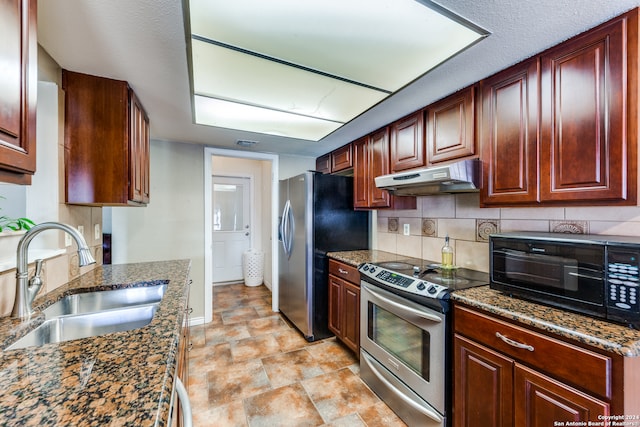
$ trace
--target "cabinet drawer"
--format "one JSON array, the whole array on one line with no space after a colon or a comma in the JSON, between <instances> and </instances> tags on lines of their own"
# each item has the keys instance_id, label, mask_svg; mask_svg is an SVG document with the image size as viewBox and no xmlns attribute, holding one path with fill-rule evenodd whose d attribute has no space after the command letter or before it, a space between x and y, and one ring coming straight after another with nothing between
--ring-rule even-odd
<instances>
[{"instance_id":1,"label":"cabinet drawer","mask_svg":"<svg viewBox=\"0 0 640 427\"><path fill-rule=\"evenodd\" d=\"M485 345L565 382L575 385L607 399L611 399L611 386L612 376L611 369L612 359L608 357L494 318L457 305L454 312L454 324L455 332L473 339L481 344Z\"/></svg>"},{"instance_id":2,"label":"cabinet drawer","mask_svg":"<svg viewBox=\"0 0 640 427\"><path fill-rule=\"evenodd\" d=\"M359 286L360 280L360 276L359 272L356 267L351 266L334 260L329 260L329 273L336 276L348 281Z\"/></svg>"}]
</instances>

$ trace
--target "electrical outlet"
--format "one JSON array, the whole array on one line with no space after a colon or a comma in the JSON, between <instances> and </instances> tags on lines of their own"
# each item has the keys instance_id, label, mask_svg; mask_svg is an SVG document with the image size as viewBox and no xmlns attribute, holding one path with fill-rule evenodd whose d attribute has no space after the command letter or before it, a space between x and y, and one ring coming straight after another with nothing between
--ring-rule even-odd
<instances>
[{"instance_id":1,"label":"electrical outlet","mask_svg":"<svg viewBox=\"0 0 640 427\"><path fill-rule=\"evenodd\" d=\"M403 224L403 234L407 236L410 235L410 224Z\"/></svg>"},{"instance_id":2,"label":"electrical outlet","mask_svg":"<svg viewBox=\"0 0 640 427\"><path fill-rule=\"evenodd\" d=\"M94 238L95 240L99 240L101 236L101 233L100 224L94 224Z\"/></svg>"}]
</instances>

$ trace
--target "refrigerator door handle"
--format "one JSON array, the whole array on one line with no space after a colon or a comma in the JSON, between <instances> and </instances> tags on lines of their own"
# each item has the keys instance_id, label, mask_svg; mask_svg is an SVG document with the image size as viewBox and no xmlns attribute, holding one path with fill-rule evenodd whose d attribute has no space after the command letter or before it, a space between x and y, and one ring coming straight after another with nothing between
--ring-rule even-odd
<instances>
[{"instance_id":1,"label":"refrigerator door handle","mask_svg":"<svg viewBox=\"0 0 640 427\"><path fill-rule=\"evenodd\" d=\"M288 199L283 209L282 216L280 224L280 233L283 249L288 258L289 257L288 246L287 240L288 240L287 232L288 230L288 223L289 219L288 212L290 208L290 202Z\"/></svg>"},{"instance_id":2,"label":"refrigerator door handle","mask_svg":"<svg viewBox=\"0 0 640 427\"><path fill-rule=\"evenodd\" d=\"M287 251L289 257L291 257L293 247L295 230L295 223L293 210L291 205L288 200L289 208L287 213L289 218L288 217L287 226L288 230L287 232L288 236L288 240Z\"/></svg>"}]
</instances>

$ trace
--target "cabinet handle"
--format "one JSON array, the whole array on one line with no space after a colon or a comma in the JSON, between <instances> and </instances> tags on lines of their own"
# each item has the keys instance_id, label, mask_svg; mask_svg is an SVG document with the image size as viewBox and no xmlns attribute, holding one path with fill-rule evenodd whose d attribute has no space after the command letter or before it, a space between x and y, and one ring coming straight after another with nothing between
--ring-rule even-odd
<instances>
[{"instance_id":1,"label":"cabinet handle","mask_svg":"<svg viewBox=\"0 0 640 427\"><path fill-rule=\"evenodd\" d=\"M505 336L498 332L496 332L496 337L500 338L501 340L507 344L520 349L525 349L532 352L534 351L534 347L530 345L517 342Z\"/></svg>"},{"instance_id":2,"label":"cabinet handle","mask_svg":"<svg viewBox=\"0 0 640 427\"><path fill-rule=\"evenodd\" d=\"M343 274L348 275L348 271L344 270L340 268L338 268L339 273Z\"/></svg>"},{"instance_id":3,"label":"cabinet handle","mask_svg":"<svg viewBox=\"0 0 640 427\"><path fill-rule=\"evenodd\" d=\"M193 307L189 307L188 311L187 312L190 316L193 312Z\"/></svg>"}]
</instances>

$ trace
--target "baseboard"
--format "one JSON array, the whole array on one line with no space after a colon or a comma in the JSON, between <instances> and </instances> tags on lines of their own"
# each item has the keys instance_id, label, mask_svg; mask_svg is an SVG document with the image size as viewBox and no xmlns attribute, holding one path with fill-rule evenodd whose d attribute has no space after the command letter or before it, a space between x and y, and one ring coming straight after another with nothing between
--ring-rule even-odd
<instances>
[{"instance_id":1,"label":"baseboard","mask_svg":"<svg viewBox=\"0 0 640 427\"><path fill-rule=\"evenodd\" d=\"M189 325L192 326L202 325L205 324L205 319L202 315L202 317L191 317L189 320Z\"/></svg>"}]
</instances>

